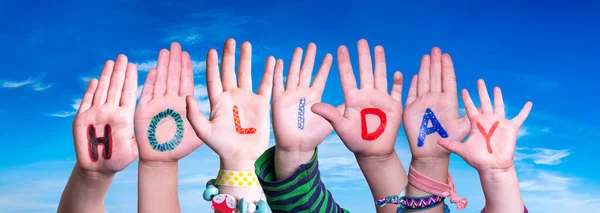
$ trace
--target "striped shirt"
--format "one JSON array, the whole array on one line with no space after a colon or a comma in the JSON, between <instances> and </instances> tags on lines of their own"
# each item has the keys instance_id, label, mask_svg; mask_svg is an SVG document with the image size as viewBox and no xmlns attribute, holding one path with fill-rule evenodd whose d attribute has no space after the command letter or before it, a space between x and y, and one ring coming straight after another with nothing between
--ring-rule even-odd
<instances>
[{"instance_id":1,"label":"striped shirt","mask_svg":"<svg viewBox=\"0 0 600 213\"><path fill-rule=\"evenodd\" d=\"M303 164L289 177L283 180L276 180L275 175L274 158L275 146L263 153L255 163L256 172L262 187L269 206L273 213L286 212L295 212L310 213L316 212L323 213L349 213L349 211L341 208L334 200L331 194L325 187L320 178L320 173L318 169L317 150L309 162Z\"/></svg>"}]
</instances>

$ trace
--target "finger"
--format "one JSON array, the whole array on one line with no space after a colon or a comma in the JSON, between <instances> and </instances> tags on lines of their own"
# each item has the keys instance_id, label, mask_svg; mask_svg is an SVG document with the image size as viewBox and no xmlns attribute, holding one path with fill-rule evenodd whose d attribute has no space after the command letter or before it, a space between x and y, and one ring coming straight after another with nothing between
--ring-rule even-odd
<instances>
[{"instance_id":1,"label":"finger","mask_svg":"<svg viewBox=\"0 0 600 213\"><path fill-rule=\"evenodd\" d=\"M403 78L402 74L399 70L394 73L392 89L390 95L393 99L397 101L401 104L402 104L402 94Z\"/></svg>"},{"instance_id":2,"label":"finger","mask_svg":"<svg viewBox=\"0 0 600 213\"><path fill-rule=\"evenodd\" d=\"M480 79L477 82L478 91L480 100L481 108L482 112L485 113L489 112L493 112L493 110L491 102L484 80Z\"/></svg>"},{"instance_id":3,"label":"finger","mask_svg":"<svg viewBox=\"0 0 600 213\"><path fill-rule=\"evenodd\" d=\"M180 84L179 91L179 95L183 96L194 95L194 78L192 61L190 56L188 52L184 51L183 51L181 55L181 62L182 66L181 71L181 75L179 80Z\"/></svg>"},{"instance_id":4,"label":"finger","mask_svg":"<svg viewBox=\"0 0 600 213\"><path fill-rule=\"evenodd\" d=\"M411 81L407 97L406 105L409 105L416 100L417 96L417 91L418 77L419 79L418 75L414 75Z\"/></svg>"},{"instance_id":5,"label":"finger","mask_svg":"<svg viewBox=\"0 0 600 213\"><path fill-rule=\"evenodd\" d=\"M137 81L138 83L137 69L136 65L132 63L128 63L125 78L125 80L122 93L120 100L120 106L129 109L133 111L135 108L135 104L137 93L137 86L138 88Z\"/></svg>"},{"instance_id":6,"label":"finger","mask_svg":"<svg viewBox=\"0 0 600 213\"><path fill-rule=\"evenodd\" d=\"M517 116L511 120L516 124L516 125L520 127L524 122L527 118L532 108L532 104L533 105L531 101L528 101L524 106Z\"/></svg>"},{"instance_id":7,"label":"finger","mask_svg":"<svg viewBox=\"0 0 600 213\"><path fill-rule=\"evenodd\" d=\"M275 58L273 56L269 56L267 59L262 79L258 89L258 93L256 94L262 95L266 97L270 97L271 95L272 90L273 86L273 81L274 73L276 62Z\"/></svg>"},{"instance_id":8,"label":"finger","mask_svg":"<svg viewBox=\"0 0 600 213\"><path fill-rule=\"evenodd\" d=\"M217 52L214 48L208 51L206 58L206 74L207 90L210 102L214 102L217 97L223 92L223 89L221 79L219 75L218 62L218 57Z\"/></svg>"},{"instance_id":9,"label":"finger","mask_svg":"<svg viewBox=\"0 0 600 213\"><path fill-rule=\"evenodd\" d=\"M475 106L467 90L463 88L462 93L463 102L465 109L466 113L468 117L472 118L480 113L476 107Z\"/></svg>"},{"instance_id":10,"label":"finger","mask_svg":"<svg viewBox=\"0 0 600 213\"><path fill-rule=\"evenodd\" d=\"M338 64L338 68L340 76L341 83L342 89L344 93L345 96L351 92L349 91L356 89L357 87L355 76L354 76L351 64L347 47L346 47L342 45L338 49L338 58L337 56Z\"/></svg>"},{"instance_id":11,"label":"finger","mask_svg":"<svg viewBox=\"0 0 600 213\"><path fill-rule=\"evenodd\" d=\"M319 69L317 74L312 84L312 87L315 88L318 94L322 94L324 90L332 64L332 55L328 53L327 53L324 58Z\"/></svg>"},{"instance_id":12,"label":"finger","mask_svg":"<svg viewBox=\"0 0 600 213\"><path fill-rule=\"evenodd\" d=\"M121 53L117 58L110 80L108 92L107 97L107 104L118 106L120 100L124 82L127 66L127 57Z\"/></svg>"},{"instance_id":13,"label":"finger","mask_svg":"<svg viewBox=\"0 0 600 213\"><path fill-rule=\"evenodd\" d=\"M209 138L209 122L205 116L202 113L196 101L193 96L187 96L186 99L187 118L189 121L197 136L201 138L201 140L206 141L208 141L205 139Z\"/></svg>"},{"instance_id":14,"label":"finger","mask_svg":"<svg viewBox=\"0 0 600 213\"><path fill-rule=\"evenodd\" d=\"M310 87L310 83L312 76L316 54L317 47L314 43L310 43L307 48L306 54L301 68L300 71L299 78L299 82L298 86L303 87Z\"/></svg>"},{"instance_id":15,"label":"finger","mask_svg":"<svg viewBox=\"0 0 600 213\"><path fill-rule=\"evenodd\" d=\"M453 63L451 58L449 54L443 54L442 57L442 92L445 93L451 94L453 98L451 99L455 100L457 97L457 93L456 78Z\"/></svg>"},{"instance_id":16,"label":"finger","mask_svg":"<svg viewBox=\"0 0 600 213\"><path fill-rule=\"evenodd\" d=\"M374 52L375 50L375 63L374 80L375 88L378 90L383 91L387 93L387 79L386 62L384 48L381 46L376 46Z\"/></svg>"},{"instance_id":17,"label":"finger","mask_svg":"<svg viewBox=\"0 0 600 213\"><path fill-rule=\"evenodd\" d=\"M465 145L460 142L444 139L440 139L439 141L438 139L438 144L445 149L458 155L462 157L464 153L464 149L463 146Z\"/></svg>"},{"instance_id":18,"label":"finger","mask_svg":"<svg viewBox=\"0 0 600 213\"><path fill-rule=\"evenodd\" d=\"M359 89L369 88L373 88L374 81L373 76L372 62L369 48L368 43L365 39L361 39L358 43L359 70L360 78L360 82L361 88Z\"/></svg>"},{"instance_id":19,"label":"finger","mask_svg":"<svg viewBox=\"0 0 600 213\"><path fill-rule=\"evenodd\" d=\"M168 72L169 57L169 51L165 49L162 49L159 53L156 70L157 70L157 79L155 84L153 97L155 98L164 96L166 93L166 84Z\"/></svg>"},{"instance_id":20,"label":"finger","mask_svg":"<svg viewBox=\"0 0 600 213\"><path fill-rule=\"evenodd\" d=\"M503 118L505 115L505 108L502 93L500 87L495 87L494 90L494 104L493 102L494 107L494 111L495 113L501 115Z\"/></svg>"},{"instance_id":21,"label":"finger","mask_svg":"<svg viewBox=\"0 0 600 213\"><path fill-rule=\"evenodd\" d=\"M102 105L106 102L107 92L109 85L114 66L114 62L111 60L109 60L105 62L105 64L103 70L102 70L100 79L98 83L97 88L94 95L93 104L94 106Z\"/></svg>"},{"instance_id":22,"label":"finger","mask_svg":"<svg viewBox=\"0 0 600 213\"><path fill-rule=\"evenodd\" d=\"M149 72L146 78L146 80L142 89L139 102L141 104L145 104L149 102L153 99L154 89L158 74L156 69L152 68Z\"/></svg>"},{"instance_id":23,"label":"finger","mask_svg":"<svg viewBox=\"0 0 600 213\"><path fill-rule=\"evenodd\" d=\"M181 54L181 46L177 42L173 42L170 48L170 52L168 68L167 79L167 94L172 95L178 95L180 89L179 85L181 76L182 61Z\"/></svg>"},{"instance_id":24,"label":"finger","mask_svg":"<svg viewBox=\"0 0 600 213\"><path fill-rule=\"evenodd\" d=\"M418 76L417 94L419 97L428 94L430 89L430 84L429 86L430 77L429 79L430 73L430 56L426 54L422 57L422 59Z\"/></svg>"},{"instance_id":25,"label":"finger","mask_svg":"<svg viewBox=\"0 0 600 213\"><path fill-rule=\"evenodd\" d=\"M286 81L286 90L289 89L295 88L298 86L300 67L300 62L301 64L303 50L299 47L297 47L294 52L288 73Z\"/></svg>"},{"instance_id":26,"label":"finger","mask_svg":"<svg viewBox=\"0 0 600 213\"><path fill-rule=\"evenodd\" d=\"M84 112L89 109L92 105L93 100L95 91L98 84L98 80L94 78L92 79L91 79L85 92L81 102L78 110L78 114Z\"/></svg>"},{"instance_id":27,"label":"finger","mask_svg":"<svg viewBox=\"0 0 600 213\"><path fill-rule=\"evenodd\" d=\"M250 43L251 42L244 42L242 45L241 49L240 60L238 67L238 87L247 91L253 92L252 91L252 86L251 69L252 47Z\"/></svg>"},{"instance_id":28,"label":"finger","mask_svg":"<svg viewBox=\"0 0 600 213\"><path fill-rule=\"evenodd\" d=\"M233 89L237 87L236 83L235 68L235 52L236 44L234 38L229 38L224 45L222 56L221 69L222 83L223 91L227 91Z\"/></svg>"},{"instance_id":29,"label":"finger","mask_svg":"<svg viewBox=\"0 0 600 213\"><path fill-rule=\"evenodd\" d=\"M441 61L442 59L441 52L440 48L436 47L434 47L431 51L431 55L430 76L430 92L441 92L442 90L442 65Z\"/></svg>"},{"instance_id":30,"label":"finger","mask_svg":"<svg viewBox=\"0 0 600 213\"><path fill-rule=\"evenodd\" d=\"M274 70L273 85L273 100L274 100L282 94L283 94L284 90L283 73L283 60L279 59L278 59L275 66Z\"/></svg>"},{"instance_id":31,"label":"finger","mask_svg":"<svg viewBox=\"0 0 600 213\"><path fill-rule=\"evenodd\" d=\"M343 117L339 110L328 104L322 103L316 103L311 107L311 111L327 120L333 126L336 131L341 130L344 118Z\"/></svg>"}]
</instances>

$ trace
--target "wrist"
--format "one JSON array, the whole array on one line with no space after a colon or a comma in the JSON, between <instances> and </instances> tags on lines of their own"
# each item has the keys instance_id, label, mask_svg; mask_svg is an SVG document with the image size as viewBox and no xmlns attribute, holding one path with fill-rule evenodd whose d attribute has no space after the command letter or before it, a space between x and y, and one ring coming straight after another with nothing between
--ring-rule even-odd
<instances>
[{"instance_id":1,"label":"wrist","mask_svg":"<svg viewBox=\"0 0 600 213\"><path fill-rule=\"evenodd\" d=\"M482 184L490 185L503 184L514 182L518 182L516 171L516 170L513 165L512 167L501 169L490 169L478 170L478 171L480 178Z\"/></svg>"},{"instance_id":2,"label":"wrist","mask_svg":"<svg viewBox=\"0 0 600 213\"><path fill-rule=\"evenodd\" d=\"M363 165L378 164L389 164L389 163L398 161L398 157L395 151L395 150L388 155L375 156L371 156L355 155L355 159L356 158L358 163Z\"/></svg>"},{"instance_id":3,"label":"wrist","mask_svg":"<svg viewBox=\"0 0 600 213\"><path fill-rule=\"evenodd\" d=\"M170 168L175 167L175 169L178 165L178 161L148 161L140 159L139 162L139 166L145 168L155 168L159 169L164 168Z\"/></svg>"},{"instance_id":4,"label":"wrist","mask_svg":"<svg viewBox=\"0 0 600 213\"><path fill-rule=\"evenodd\" d=\"M238 159L230 159L220 158L220 169L222 170L243 171L253 171L256 169L255 168L254 164L256 160Z\"/></svg>"},{"instance_id":5,"label":"wrist","mask_svg":"<svg viewBox=\"0 0 600 213\"><path fill-rule=\"evenodd\" d=\"M276 174L276 179L281 180L285 179L291 176L300 166L309 162L313 158L316 148L309 151L305 151L295 150L291 151L280 148L275 145L275 152L274 156L275 160L274 162Z\"/></svg>"},{"instance_id":6,"label":"wrist","mask_svg":"<svg viewBox=\"0 0 600 213\"><path fill-rule=\"evenodd\" d=\"M116 174L116 172L106 173L97 172L93 171L87 171L83 169L76 163L75 167L73 171L74 175L83 180L98 182L107 181L112 181Z\"/></svg>"},{"instance_id":7,"label":"wrist","mask_svg":"<svg viewBox=\"0 0 600 213\"><path fill-rule=\"evenodd\" d=\"M412 167L420 173L430 178L443 183L447 183L448 176L449 158L444 157L436 158L433 157L429 158L414 158L413 156L410 166Z\"/></svg>"}]
</instances>

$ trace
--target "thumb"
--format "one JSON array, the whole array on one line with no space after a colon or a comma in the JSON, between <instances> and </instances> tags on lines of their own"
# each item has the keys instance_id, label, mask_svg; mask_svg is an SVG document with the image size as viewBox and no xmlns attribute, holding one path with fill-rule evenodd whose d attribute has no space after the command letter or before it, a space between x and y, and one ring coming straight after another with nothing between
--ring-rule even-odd
<instances>
[{"instance_id":1,"label":"thumb","mask_svg":"<svg viewBox=\"0 0 600 213\"><path fill-rule=\"evenodd\" d=\"M207 141L209 131L209 123L207 119L200 110L198 104L194 98L193 96L187 96L186 98L186 102L187 118L195 132L198 137L203 141Z\"/></svg>"},{"instance_id":2,"label":"thumb","mask_svg":"<svg viewBox=\"0 0 600 213\"><path fill-rule=\"evenodd\" d=\"M464 145L460 142L444 139L440 139L439 141L438 139L438 144L445 149L462 157L463 151L463 147Z\"/></svg>"},{"instance_id":3,"label":"thumb","mask_svg":"<svg viewBox=\"0 0 600 213\"><path fill-rule=\"evenodd\" d=\"M315 103L311 108L312 112L322 117L328 121L329 121L336 131L340 128L343 120L343 117L341 113L340 114L340 109L336 109L331 105L323 103Z\"/></svg>"}]
</instances>

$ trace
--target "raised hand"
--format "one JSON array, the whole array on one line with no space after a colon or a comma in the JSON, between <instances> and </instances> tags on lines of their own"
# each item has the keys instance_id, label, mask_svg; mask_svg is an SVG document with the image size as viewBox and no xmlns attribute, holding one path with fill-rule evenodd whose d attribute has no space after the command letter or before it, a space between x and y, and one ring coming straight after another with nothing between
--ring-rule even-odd
<instances>
[{"instance_id":1,"label":"raised hand","mask_svg":"<svg viewBox=\"0 0 600 213\"><path fill-rule=\"evenodd\" d=\"M126 55L118 55L116 63L109 60L105 64L101 74L100 80L92 79L89 83L73 123L73 134L77 159L77 164L83 172L109 174L122 171L138 157L138 152L134 133L133 118L135 106L137 86L137 69L135 65L128 62Z\"/></svg>"},{"instance_id":2,"label":"raised hand","mask_svg":"<svg viewBox=\"0 0 600 213\"><path fill-rule=\"evenodd\" d=\"M312 108L313 112L328 120L332 125L348 149L358 156L390 156L394 151L394 144L401 121L402 111L401 101L402 75L399 71L394 74L394 81L390 95L387 91L386 66L383 47L379 46L375 47L375 76L373 71L370 52L367 40L359 40L358 45L360 80L361 89L357 88L356 81L353 73L347 48L343 45L338 50L338 60L340 76L345 102L345 109L342 115L337 109L330 105L322 103L315 104Z\"/></svg>"},{"instance_id":3,"label":"raised hand","mask_svg":"<svg viewBox=\"0 0 600 213\"><path fill-rule=\"evenodd\" d=\"M234 69L235 65L235 40L229 38L224 45L221 67L222 81L219 75L217 50L212 49L206 54L208 93L211 108L209 120L202 114L196 101L191 96L187 98L188 112L188 117L195 131L211 149L215 151L221 158L222 169L235 170L254 170L254 162L268 147L270 129L269 114L269 100L271 95L273 72L276 63L274 57L269 57L266 63L262 81L256 94L252 92L251 61L252 54L250 42L242 43L240 58L237 83Z\"/></svg>"},{"instance_id":4,"label":"raised hand","mask_svg":"<svg viewBox=\"0 0 600 213\"><path fill-rule=\"evenodd\" d=\"M414 159L441 158L447 159L450 153L435 143L441 138L446 138L452 140L462 141L466 136L470 128L469 120L465 117L461 118L459 113L457 96L456 79L452 60L448 54L441 54L440 48L434 47L431 51L431 55L424 55L421 62L419 74L413 77L411 83L407 99L406 107L403 117L404 128L409 142L411 151Z\"/></svg>"},{"instance_id":5,"label":"raised hand","mask_svg":"<svg viewBox=\"0 0 600 213\"><path fill-rule=\"evenodd\" d=\"M373 73L370 51L367 41L363 39L358 42L359 67L361 88L358 89L351 65L348 51L346 47L342 46L338 48L338 65L345 102L345 109L342 114L339 110L328 104L318 103L312 107L312 111L326 119L330 122L347 148L354 153L358 163L370 187L374 201L389 196L399 193L405 187L407 180L405 171L395 151L394 146L400 125L402 116L401 96L402 92L402 74L398 71L394 73L392 89L388 95L388 84L386 74L386 64L384 50L381 46L375 47L375 67ZM397 212L392 204L384 207L376 207L378 213L387 212Z\"/></svg>"},{"instance_id":6,"label":"raised hand","mask_svg":"<svg viewBox=\"0 0 600 213\"><path fill-rule=\"evenodd\" d=\"M61 213L82 212L104 212L104 197L117 172L122 171L138 157L138 151L134 134L134 113L137 90L137 69L134 64L128 63L126 55L118 55L116 63L109 60L105 64L99 81L95 79L91 80L83 97L73 124L73 135L77 161L61 197L57 212Z\"/></svg>"},{"instance_id":7,"label":"raised hand","mask_svg":"<svg viewBox=\"0 0 600 213\"><path fill-rule=\"evenodd\" d=\"M292 151L312 152L333 130L332 126L323 118L315 114L310 110L313 104L320 102L325 85L332 62L332 56L327 53L311 86L310 84L316 53L316 45L309 43L303 64L301 68L302 54L302 48L295 49L286 82L286 87L284 90L283 77L283 62L278 61L275 70L273 93L273 127L277 145L277 149Z\"/></svg>"},{"instance_id":8,"label":"raised hand","mask_svg":"<svg viewBox=\"0 0 600 213\"><path fill-rule=\"evenodd\" d=\"M160 51L156 69L151 69L149 72L141 94L135 117L135 124L141 160L155 162L174 162L184 157L198 148L203 143L196 135L186 117L186 107L185 96L194 96L194 87L192 63L189 54L181 49L181 46L175 42L171 46L171 51L164 49Z\"/></svg>"},{"instance_id":9,"label":"raised hand","mask_svg":"<svg viewBox=\"0 0 600 213\"><path fill-rule=\"evenodd\" d=\"M469 138L465 143L444 139L439 140L438 143L444 148L458 155L470 165L479 171L493 169L508 169L514 166L514 155L518 131L522 124L528 116L532 106L532 102L527 102L518 115L510 121L506 119L503 99L501 91L499 87L494 87L494 106L493 108L483 79L477 82L481 106L481 112L476 108L466 89L462 90L462 96L466 111L472 125Z\"/></svg>"}]
</instances>

